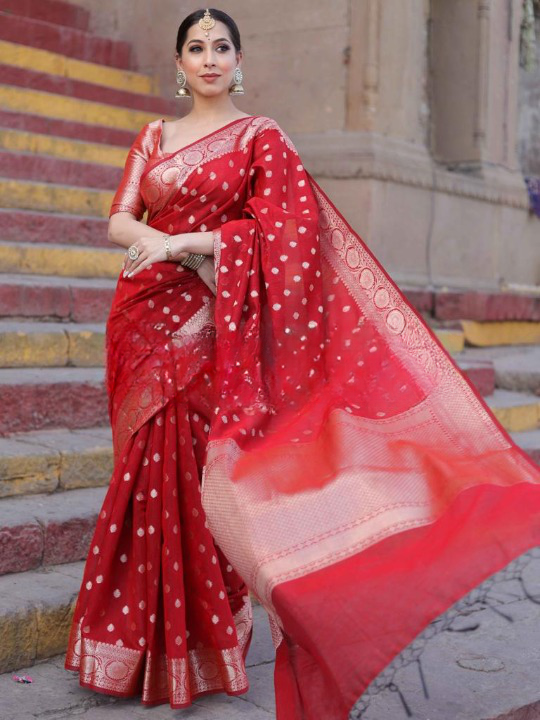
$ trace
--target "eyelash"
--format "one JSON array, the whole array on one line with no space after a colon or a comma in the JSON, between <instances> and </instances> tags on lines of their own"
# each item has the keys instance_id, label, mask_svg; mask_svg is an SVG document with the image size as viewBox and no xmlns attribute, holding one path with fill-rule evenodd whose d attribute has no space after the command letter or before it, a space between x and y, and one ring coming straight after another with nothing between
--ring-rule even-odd
<instances>
[{"instance_id":1,"label":"eyelash","mask_svg":"<svg viewBox=\"0 0 540 720\"><path fill-rule=\"evenodd\" d=\"M229 46L228 46L224 44L219 46L216 49L225 48L225 50L229 50ZM192 46L194 47L190 48L190 52L192 52L197 49L199 49L202 47L200 46Z\"/></svg>"}]
</instances>

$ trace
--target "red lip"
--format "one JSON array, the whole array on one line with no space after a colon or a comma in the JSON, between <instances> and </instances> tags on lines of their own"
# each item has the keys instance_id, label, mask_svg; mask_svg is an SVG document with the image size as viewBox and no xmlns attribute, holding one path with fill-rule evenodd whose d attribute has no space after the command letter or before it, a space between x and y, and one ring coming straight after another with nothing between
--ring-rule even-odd
<instances>
[{"instance_id":1,"label":"red lip","mask_svg":"<svg viewBox=\"0 0 540 720\"><path fill-rule=\"evenodd\" d=\"M205 74L200 77L218 77L221 75L217 74Z\"/></svg>"}]
</instances>

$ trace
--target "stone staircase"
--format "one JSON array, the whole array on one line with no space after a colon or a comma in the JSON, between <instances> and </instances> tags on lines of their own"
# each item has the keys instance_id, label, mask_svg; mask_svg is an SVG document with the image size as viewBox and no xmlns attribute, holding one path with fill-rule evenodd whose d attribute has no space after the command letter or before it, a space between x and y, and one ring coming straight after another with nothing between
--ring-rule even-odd
<instances>
[{"instance_id":1,"label":"stone staircase","mask_svg":"<svg viewBox=\"0 0 540 720\"><path fill-rule=\"evenodd\" d=\"M64 651L71 614L82 574L83 562L110 475L112 463L106 392L103 385L104 327L123 253L111 247L106 237L108 211L128 147L143 123L176 113L176 105L157 96L153 80L133 70L130 45L89 34L87 11L58 0L0 0L0 213L0 673L20 668ZM502 422L529 453L540 461L540 298L519 295L407 290L410 300L423 313Z\"/></svg>"},{"instance_id":2,"label":"stone staircase","mask_svg":"<svg viewBox=\"0 0 540 720\"><path fill-rule=\"evenodd\" d=\"M134 70L131 45L90 34L88 11L58 0L0 0L0 369L0 672L12 670L62 652L87 550L112 467L111 441L103 376L104 326L124 253L109 244L106 236L108 209L120 179L127 150L140 128L149 121L176 114L176 104L158 96L155 80Z\"/></svg>"}]
</instances>

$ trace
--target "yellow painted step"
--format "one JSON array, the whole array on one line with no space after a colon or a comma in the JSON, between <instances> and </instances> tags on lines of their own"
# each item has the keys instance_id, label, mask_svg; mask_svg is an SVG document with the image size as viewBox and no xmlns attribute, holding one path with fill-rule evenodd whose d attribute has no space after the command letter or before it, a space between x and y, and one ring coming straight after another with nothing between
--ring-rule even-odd
<instances>
[{"instance_id":1,"label":"yellow painted step","mask_svg":"<svg viewBox=\"0 0 540 720\"><path fill-rule=\"evenodd\" d=\"M56 53L6 41L0 41L0 63L11 66L33 70L37 69L41 72L135 93L157 95L159 90L157 81L150 76L94 63L79 60Z\"/></svg>"},{"instance_id":2,"label":"yellow painted step","mask_svg":"<svg viewBox=\"0 0 540 720\"><path fill-rule=\"evenodd\" d=\"M124 258L124 250L114 250L39 244L9 243L0 243L0 266L3 273L10 273L63 276L72 277L93 277L118 278Z\"/></svg>"},{"instance_id":3,"label":"yellow painted step","mask_svg":"<svg viewBox=\"0 0 540 720\"><path fill-rule=\"evenodd\" d=\"M485 400L499 421L508 432L519 432L533 430L540 427L540 397L523 393L503 390L497 390Z\"/></svg>"},{"instance_id":4,"label":"yellow painted step","mask_svg":"<svg viewBox=\"0 0 540 720\"><path fill-rule=\"evenodd\" d=\"M114 195L112 191L99 190L43 183L6 179L0 178L0 203L2 207L7 208L27 209L63 213L85 215L107 218Z\"/></svg>"},{"instance_id":5,"label":"yellow painted step","mask_svg":"<svg viewBox=\"0 0 540 720\"><path fill-rule=\"evenodd\" d=\"M8 368L19 367L60 367L64 366L85 367L98 367L104 365L104 327L100 325L85 325L53 323L19 322L0 322L0 367Z\"/></svg>"},{"instance_id":6,"label":"yellow painted step","mask_svg":"<svg viewBox=\"0 0 540 720\"><path fill-rule=\"evenodd\" d=\"M507 345L511 345L536 344L540 343L540 322L526 321L500 321L488 322L462 321L461 323L465 335L465 339L468 344L481 347Z\"/></svg>"},{"instance_id":7,"label":"yellow painted step","mask_svg":"<svg viewBox=\"0 0 540 720\"><path fill-rule=\"evenodd\" d=\"M107 428L91 428L83 430L56 429L15 434L8 438L0 438L0 498L75 489L80 488L106 486L109 482L112 470L112 452L110 432ZM57 496L60 502L62 496Z\"/></svg>"},{"instance_id":8,"label":"yellow painted step","mask_svg":"<svg viewBox=\"0 0 540 720\"><path fill-rule=\"evenodd\" d=\"M433 331L437 337L447 351L451 353L456 353L461 352L464 348L465 337L464 333L458 330L442 329L438 328Z\"/></svg>"},{"instance_id":9,"label":"yellow painted step","mask_svg":"<svg viewBox=\"0 0 540 720\"><path fill-rule=\"evenodd\" d=\"M35 90L4 85L0 85L0 108L8 111L26 113L30 112L35 115L115 128L138 132L143 126L159 117L154 113L124 108Z\"/></svg>"},{"instance_id":10,"label":"yellow painted step","mask_svg":"<svg viewBox=\"0 0 540 720\"><path fill-rule=\"evenodd\" d=\"M84 142L42 134L28 132L9 129L0 129L0 149L13 152L35 153L41 155L47 155L64 159L123 168L128 148L96 143Z\"/></svg>"}]
</instances>

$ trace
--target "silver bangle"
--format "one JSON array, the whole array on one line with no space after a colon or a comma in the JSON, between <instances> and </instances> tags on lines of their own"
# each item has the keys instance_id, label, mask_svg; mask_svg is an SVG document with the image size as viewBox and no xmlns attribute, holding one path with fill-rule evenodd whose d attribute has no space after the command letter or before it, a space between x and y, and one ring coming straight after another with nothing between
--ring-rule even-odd
<instances>
[{"instance_id":1,"label":"silver bangle","mask_svg":"<svg viewBox=\"0 0 540 720\"><path fill-rule=\"evenodd\" d=\"M207 255L195 253L188 253L187 257L179 263L183 266L193 270L197 270L204 261Z\"/></svg>"}]
</instances>

